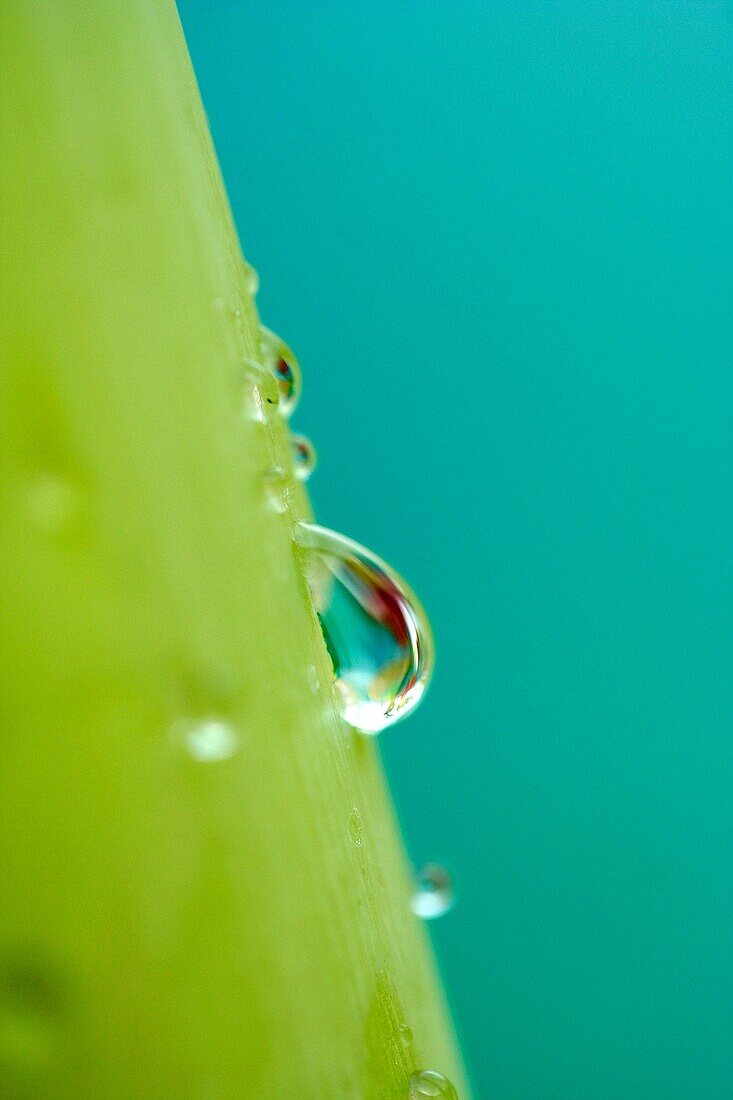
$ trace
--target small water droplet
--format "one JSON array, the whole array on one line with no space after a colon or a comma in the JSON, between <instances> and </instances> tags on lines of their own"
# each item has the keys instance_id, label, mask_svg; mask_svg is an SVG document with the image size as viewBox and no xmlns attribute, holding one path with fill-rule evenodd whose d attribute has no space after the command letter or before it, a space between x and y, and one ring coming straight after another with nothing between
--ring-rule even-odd
<instances>
[{"instance_id":1,"label":"small water droplet","mask_svg":"<svg viewBox=\"0 0 733 1100\"><path fill-rule=\"evenodd\" d=\"M361 847L363 842L363 833L360 815L355 808L349 816L348 827L349 835L352 842L356 847Z\"/></svg>"},{"instance_id":2,"label":"small water droplet","mask_svg":"<svg viewBox=\"0 0 733 1100\"><path fill-rule=\"evenodd\" d=\"M264 424L267 419L268 411L276 408L279 402L279 391L276 381L269 373L263 372L259 364L247 360L245 364L257 372L257 381L251 387L249 391L249 399L247 405L247 410L252 419L259 423Z\"/></svg>"},{"instance_id":3,"label":"small water droplet","mask_svg":"<svg viewBox=\"0 0 733 1100\"><path fill-rule=\"evenodd\" d=\"M245 265L245 280L248 293L253 297L257 295L260 285L258 272L250 265Z\"/></svg>"},{"instance_id":4,"label":"small water droplet","mask_svg":"<svg viewBox=\"0 0 733 1100\"><path fill-rule=\"evenodd\" d=\"M317 463L317 454L314 446L308 438L302 435L294 434L291 438L294 468L297 479L305 482L311 475Z\"/></svg>"},{"instance_id":5,"label":"small water droplet","mask_svg":"<svg viewBox=\"0 0 733 1100\"><path fill-rule=\"evenodd\" d=\"M271 509L278 514L282 514L287 510L290 497L290 487L284 470L278 466L264 473L263 480L266 496Z\"/></svg>"},{"instance_id":6,"label":"small water droplet","mask_svg":"<svg viewBox=\"0 0 733 1100\"><path fill-rule=\"evenodd\" d=\"M261 424L266 423L266 403L258 386L253 386L251 393L251 404L250 409L252 419Z\"/></svg>"},{"instance_id":7,"label":"small water droplet","mask_svg":"<svg viewBox=\"0 0 733 1100\"><path fill-rule=\"evenodd\" d=\"M434 648L430 624L417 598L395 571L365 548L337 533L312 524L300 523L297 536L300 545L309 550L308 579L311 593L333 664L336 686L342 701L343 718L352 726L365 733L376 733L410 713L420 701L428 685L434 664Z\"/></svg>"},{"instance_id":8,"label":"small water droplet","mask_svg":"<svg viewBox=\"0 0 733 1100\"><path fill-rule=\"evenodd\" d=\"M453 883L451 875L445 868L432 863L423 866L415 876L415 889L411 901L411 907L414 913L423 919L428 920L441 916L451 909L455 901Z\"/></svg>"},{"instance_id":9,"label":"small water droplet","mask_svg":"<svg viewBox=\"0 0 733 1100\"><path fill-rule=\"evenodd\" d=\"M444 1075L434 1070L421 1070L412 1074L409 1081L408 1100L422 1100L426 1097L438 1097L444 1100L458 1100L458 1095L456 1089Z\"/></svg>"},{"instance_id":10,"label":"small water droplet","mask_svg":"<svg viewBox=\"0 0 733 1100\"><path fill-rule=\"evenodd\" d=\"M264 365L268 368L277 381L280 394L280 411L283 416L289 417L296 407L301 391L301 373L299 364L291 349L274 333L261 325L260 330L260 347Z\"/></svg>"},{"instance_id":11,"label":"small water droplet","mask_svg":"<svg viewBox=\"0 0 733 1100\"><path fill-rule=\"evenodd\" d=\"M413 1034L410 1028L406 1025L400 1025L398 1029L398 1034L402 1043L405 1048L409 1047L413 1041Z\"/></svg>"},{"instance_id":12,"label":"small water droplet","mask_svg":"<svg viewBox=\"0 0 733 1100\"><path fill-rule=\"evenodd\" d=\"M42 473L33 478L28 485L26 495L26 506L29 516L39 529L50 535L59 535L69 530L77 517L80 504L79 496L73 485L62 477L49 473Z\"/></svg>"},{"instance_id":13,"label":"small water droplet","mask_svg":"<svg viewBox=\"0 0 733 1100\"><path fill-rule=\"evenodd\" d=\"M221 761L231 758L236 752L239 746L239 738L235 729L228 721L213 716L199 719L184 719L173 724L172 737L174 741L182 745L193 759L200 762Z\"/></svg>"}]
</instances>

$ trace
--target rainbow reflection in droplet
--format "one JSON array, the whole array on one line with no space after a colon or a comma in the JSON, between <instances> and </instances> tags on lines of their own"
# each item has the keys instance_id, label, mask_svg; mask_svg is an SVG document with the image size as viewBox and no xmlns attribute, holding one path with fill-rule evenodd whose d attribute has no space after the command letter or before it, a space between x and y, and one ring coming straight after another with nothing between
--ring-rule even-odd
<instances>
[{"instance_id":1,"label":"rainbow reflection in droplet","mask_svg":"<svg viewBox=\"0 0 733 1100\"><path fill-rule=\"evenodd\" d=\"M283 416L289 417L295 409L300 396L302 386L301 371L298 361L291 349L274 333L264 326L260 326L260 348L263 365L270 371L277 381L280 395L279 410Z\"/></svg>"},{"instance_id":2,"label":"rainbow reflection in droplet","mask_svg":"<svg viewBox=\"0 0 733 1100\"><path fill-rule=\"evenodd\" d=\"M317 463L317 455L314 445L307 437L297 434L292 434L291 439L294 471L297 478L302 481L306 481L311 475Z\"/></svg>"},{"instance_id":3,"label":"rainbow reflection in droplet","mask_svg":"<svg viewBox=\"0 0 733 1100\"><path fill-rule=\"evenodd\" d=\"M417 598L394 570L364 547L337 533L312 524L300 523L298 527L298 542L308 550L308 577L311 593L333 664L336 684L343 701L343 717L352 726L365 733L377 733L412 712L421 699L428 685L434 665L434 646L430 624Z\"/></svg>"}]
</instances>

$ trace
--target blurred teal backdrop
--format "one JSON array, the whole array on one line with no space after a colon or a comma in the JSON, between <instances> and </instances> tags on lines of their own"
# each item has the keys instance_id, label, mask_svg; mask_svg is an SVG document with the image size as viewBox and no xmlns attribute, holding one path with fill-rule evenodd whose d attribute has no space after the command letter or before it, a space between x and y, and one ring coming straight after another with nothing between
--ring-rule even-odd
<instances>
[{"instance_id":1,"label":"blurred teal backdrop","mask_svg":"<svg viewBox=\"0 0 733 1100\"><path fill-rule=\"evenodd\" d=\"M365 542L406 573L432 613L440 652L435 684L420 714L383 737L384 753L412 856L449 862L460 880L460 905L433 928L479 1098L729 1098L733 1095L732 698L733 138L733 24L727 5L712 2L530 3L396 1L211 3L181 0L181 13L246 255L261 272L261 315L296 347L306 384L294 425L315 440L321 457L311 490L320 521Z\"/></svg>"}]
</instances>

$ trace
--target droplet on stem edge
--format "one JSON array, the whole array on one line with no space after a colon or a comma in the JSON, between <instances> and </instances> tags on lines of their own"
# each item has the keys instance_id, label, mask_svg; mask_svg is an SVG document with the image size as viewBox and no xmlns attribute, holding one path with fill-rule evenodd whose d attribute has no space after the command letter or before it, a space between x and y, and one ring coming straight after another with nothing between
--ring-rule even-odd
<instances>
[{"instance_id":1,"label":"droplet on stem edge","mask_svg":"<svg viewBox=\"0 0 733 1100\"><path fill-rule=\"evenodd\" d=\"M411 908L416 915L425 920L431 920L443 915L451 909L455 902L454 886L451 874L442 866L432 863L427 863L415 874L415 887L411 902Z\"/></svg>"},{"instance_id":2,"label":"droplet on stem edge","mask_svg":"<svg viewBox=\"0 0 733 1100\"><path fill-rule=\"evenodd\" d=\"M244 379L247 388L245 409L252 419L260 423L265 423L267 419L267 413L269 409L276 409L279 403L279 388L276 381L270 372L264 369L260 363L250 359L244 359L243 364L245 370Z\"/></svg>"},{"instance_id":3,"label":"droplet on stem edge","mask_svg":"<svg viewBox=\"0 0 733 1100\"><path fill-rule=\"evenodd\" d=\"M299 434L292 434L291 442L294 470L297 478L302 481L307 481L313 472L317 463L317 454L314 446L308 438Z\"/></svg>"},{"instance_id":4,"label":"droplet on stem edge","mask_svg":"<svg viewBox=\"0 0 733 1100\"><path fill-rule=\"evenodd\" d=\"M417 1071L411 1075L408 1088L408 1100L422 1100L426 1097L437 1097L443 1100L458 1100L457 1091L450 1081L442 1074L437 1071L428 1069Z\"/></svg>"},{"instance_id":5,"label":"droplet on stem edge","mask_svg":"<svg viewBox=\"0 0 733 1100\"><path fill-rule=\"evenodd\" d=\"M255 297L259 290L260 283L258 273L255 268L250 265L245 265L245 282L247 290L251 297Z\"/></svg>"},{"instance_id":6,"label":"droplet on stem edge","mask_svg":"<svg viewBox=\"0 0 733 1100\"><path fill-rule=\"evenodd\" d=\"M291 349L273 332L264 326L260 326L260 348L263 364L274 376L278 384L280 399L279 407L282 415L289 418L299 401L302 385L301 370L297 359Z\"/></svg>"},{"instance_id":7,"label":"droplet on stem edge","mask_svg":"<svg viewBox=\"0 0 733 1100\"><path fill-rule=\"evenodd\" d=\"M336 685L342 701L344 720L362 733L374 734L411 713L421 700L430 681L434 663L434 643L429 621L418 599L404 581L390 566L364 547L334 531L310 523L299 523L296 534L299 544L309 552L307 574L311 594L333 665Z\"/></svg>"},{"instance_id":8,"label":"droplet on stem edge","mask_svg":"<svg viewBox=\"0 0 733 1100\"><path fill-rule=\"evenodd\" d=\"M266 497L272 511L282 515L287 509L290 495L290 488L285 471L280 467L275 467L265 472L263 476Z\"/></svg>"}]
</instances>

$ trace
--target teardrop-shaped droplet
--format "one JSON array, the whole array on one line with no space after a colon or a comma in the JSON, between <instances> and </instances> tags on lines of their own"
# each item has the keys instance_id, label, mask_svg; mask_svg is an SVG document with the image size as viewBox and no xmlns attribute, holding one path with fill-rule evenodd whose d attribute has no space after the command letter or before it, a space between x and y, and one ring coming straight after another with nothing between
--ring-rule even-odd
<instances>
[{"instance_id":1,"label":"teardrop-shaped droplet","mask_svg":"<svg viewBox=\"0 0 733 1100\"><path fill-rule=\"evenodd\" d=\"M426 1097L438 1097L444 1100L458 1100L458 1095L456 1089L444 1075L434 1070L420 1070L411 1075L408 1087L408 1100L422 1100Z\"/></svg>"},{"instance_id":2,"label":"teardrop-shaped droplet","mask_svg":"<svg viewBox=\"0 0 733 1100\"><path fill-rule=\"evenodd\" d=\"M446 913L453 905L455 901L453 882L451 875L444 867L429 862L419 870L415 877L415 888L411 902L412 909L415 914L425 920L434 919Z\"/></svg>"},{"instance_id":3,"label":"teardrop-shaped droplet","mask_svg":"<svg viewBox=\"0 0 733 1100\"><path fill-rule=\"evenodd\" d=\"M307 437L294 433L291 437L294 471L299 480L306 481L311 475L317 463L317 454L314 445Z\"/></svg>"},{"instance_id":4,"label":"teardrop-shaped droplet","mask_svg":"<svg viewBox=\"0 0 733 1100\"><path fill-rule=\"evenodd\" d=\"M343 716L350 725L365 733L376 733L410 713L419 702L429 684L434 662L434 646L430 624L418 600L403 580L388 565L359 544L337 533L315 525L301 523L298 527L298 541L310 551L308 576L311 593L333 664L337 687L343 700Z\"/></svg>"},{"instance_id":5,"label":"teardrop-shaped droplet","mask_svg":"<svg viewBox=\"0 0 733 1100\"><path fill-rule=\"evenodd\" d=\"M299 363L291 349L274 333L262 325L260 331L260 346L263 362L277 380L280 393L280 412L287 418L293 413L300 396L302 383Z\"/></svg>"}]
</instances>

